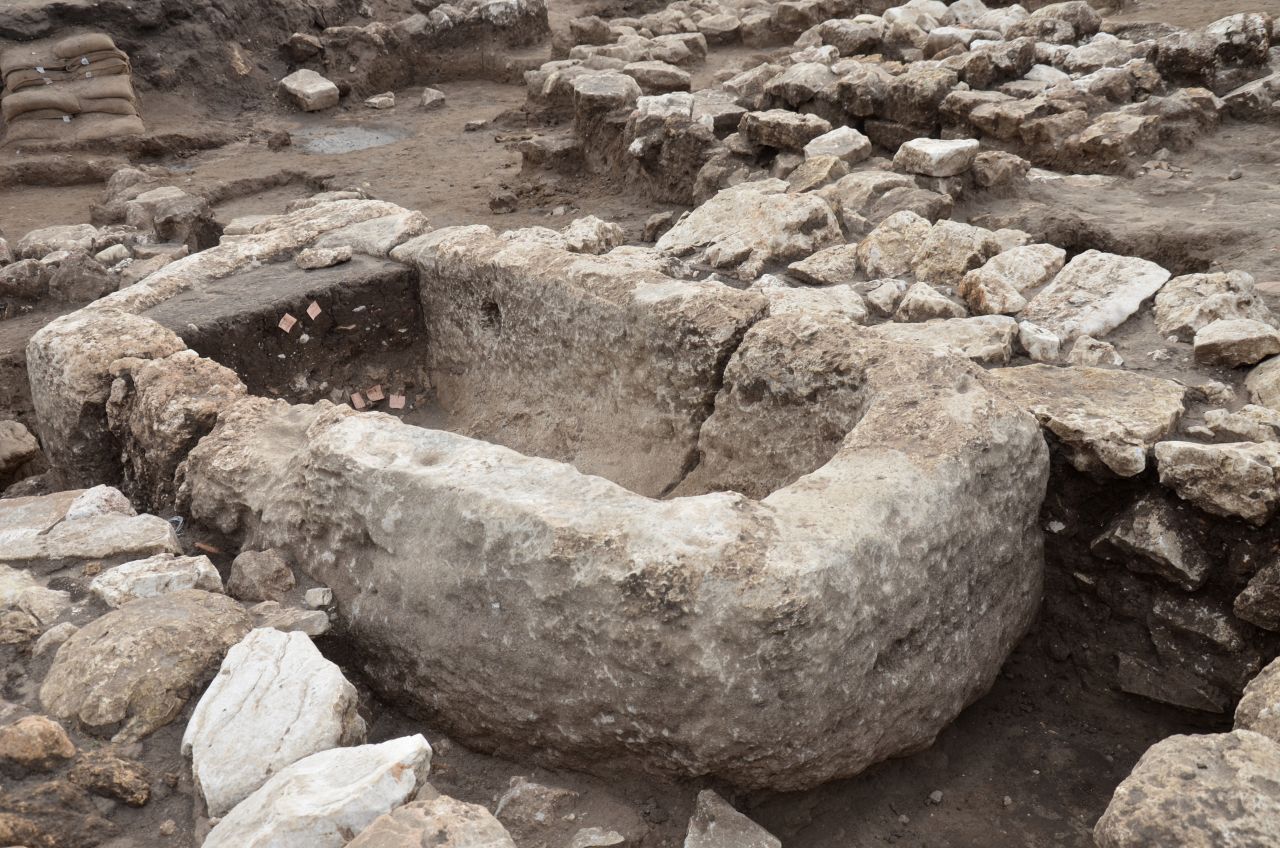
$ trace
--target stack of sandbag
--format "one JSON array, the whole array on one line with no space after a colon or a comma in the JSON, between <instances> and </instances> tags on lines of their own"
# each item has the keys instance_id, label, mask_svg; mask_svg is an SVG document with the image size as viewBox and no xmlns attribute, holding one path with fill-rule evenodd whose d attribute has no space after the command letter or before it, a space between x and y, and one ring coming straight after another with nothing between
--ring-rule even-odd
<instances>
[{"instance_id":1,"label":"stack of sandbag","mask_svg":"<svg viewBox=\"0 0 1280 848\"><path fill-rule=\"evenodd\" d=\"M19 45L0 53L0 68L4 81L4 94L0 104L5 126L3 144L34 141L79 142L143 133L145 129L138 113L129 60L108 35L101 33L87 33L79 35Z\"/></svg>"}]
</instances>

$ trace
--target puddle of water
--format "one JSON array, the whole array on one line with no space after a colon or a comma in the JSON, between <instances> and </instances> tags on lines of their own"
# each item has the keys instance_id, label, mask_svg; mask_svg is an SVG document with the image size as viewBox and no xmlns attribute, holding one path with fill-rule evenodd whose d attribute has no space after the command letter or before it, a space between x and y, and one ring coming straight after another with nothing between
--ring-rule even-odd
<instances>
[{"instance_id":1,"label":"puddle of water","mask_svg":"<svg viewBox=\"0 0 1280 848\"><path fill-rule=\"evenodd\" d=\"M383 129L374 129L363 127L352 126L348 127L325 127L301 129L292 133L295 147L304 153L313 154L339 154L353 152L388 145L407 137L409 133L401 130Z\"/></svg>"}]
</instances>

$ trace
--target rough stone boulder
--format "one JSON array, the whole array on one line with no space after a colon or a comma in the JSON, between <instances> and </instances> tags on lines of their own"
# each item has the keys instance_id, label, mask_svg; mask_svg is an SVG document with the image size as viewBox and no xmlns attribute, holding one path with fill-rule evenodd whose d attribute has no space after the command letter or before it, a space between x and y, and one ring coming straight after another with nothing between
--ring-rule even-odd
<instances>
[{"instance_id":1,"label":"rough stone boulder","mask_svg":"<svg viewBox=\"0 0 1280 848\"><path fill-rule=\"evenodd\" d=\"M1163 337L1176 337L1179 341L1190 342L1201 328L1219 319L1250 319L1267 322L1273 320L1270 311L1255 292L1253 278L1246 273L1234 271L1225 273L1192 274L1173 278L1157 293L1154 304L1156 327Z\"/></svg>"},{"instance_id":2,"label":"rough stone boulder","mask_svg":"<svg viewBox=\"0 0 1280 848\"><path fill-rule=\"evenodd\" d=\"M1144 301L1157 293L1170 277L1170 273L1154 263L1142 259L1088 250L1072 259L1058 274L1050 284L1029 302L1021 317L1056 333L1066 342L1084 334L1100 338L1116 328L1136 312Z\"/></svg>"},{"instance_id":3,"label":"rough stone boulder","mask_svg":"<svg viewBox=\"0 0 1280 848\"><path fill-rule=\"evenodd\" d=\"M976 139L941 140L926 138L918 138L904 143L899 147L893 159L895 169L908 173L934 177L953 177L968 171L972 166L980 146Z\"/></svg>"},{"instance_id":4,"label":"rough stone boulder","mask_svg":"<svg viewBox=\"0 0 1280 848\"><path fill-rule=\"evenodd\" d=\"M448 796L442 796L430 800L418 801L400 807L380 817L348 844L345 848L516 848L516 844L498 820L481 805L463 802Z\"/></svg>"},{"instance_id":5,"label":"rough stone boulder","mask_svg":"<svg viewBox=\"0 0 1280 848\"><path fill-rule=\"evenodd\" d=\"M1280 762L1280 746L1265 736L1245 729L1230 733L1195 736L1176 735L1151 746L1117 790L1093 832L1098 848L1153 848L1160 845L1182 848L1248 848L1280 844Z\"/></svg>"},{"instance_id":6,"label":"rough stone boulder","mask_svg":"<svg viewBox=\"0 0 1280 848\"><path fill-rule=\"evenodd\" d=\"M1106 559L1120 560L1133 572L1156 574L1190 592L1200 588L1208 577L1213 561L1197 536L1195 527L1186 514L1187 507L1179 508L1164 498L1149 496L1139 500L1121 514L1091 546L1092 552Z\"/></svg>"},{"instance_id":7,"label":"rough stone boulder","mask_svg":"<svg viewBox=\"0 0 1280 848\"><path fill-rule=\"evenodd\" d=\"M193 778L211 817L220 817L284 768L319 751L364 742L365 724L357 713L357 692L335 665L324 658L306 635L266 628L254 630L229 650L216 677L196 706L183 737L182 752L192 758Z\"/></svg>"},{"instance_id":8,"label":"rough stone boulder","mask_svg":"<svg viewBox=\"0 0 1280 848\"><path fill-rule=\"evenodd\" d=\"M160 554L146 559L129 562L103 572L94 579L90 586L91 593L113 608L141 598L152 597L176 591L191 589L220 593L224 590L220 575L207 556L188 557Z\"/></svg>"},{"instance_id":9,"label":"rough stone boulder","mask_svg":"<svg viewBox=\"0 0 1280 848\"><path fill-rule=\"evenodd\" d=\"M216 246L170 263L142 281L99 300L77 312L52 321L32 336L27 349L28 372L41 441L53 471L70 487L120 481L122 448L108 426L107 405L122 367L132 370L142 364L133 360L160 360L186 348L174 333L136 314L183 292L193 290L253 266L288 257L328 233L370 220L406 213L401 207L381 201L345 199L318 202L290 213L255 221L241 234L224 240ZM181 361L156 385L156 403L139 414L164 413L176 419L184 410L162 402L174 379L191 381L201 375L182 372ZM200 432L201 416L221 398L191 399L192 420L185 420L175 439L158 442L169 449ZM237 390L233 375L224 374L211 363L197 370L233 395Z\"/></svg>"},{"instance_id":10,"label":"rough stone boulder","mask_svg":"<svg viewBox=\"0 0 1280 848\"><path fill-rule=\"evenodd\" d=\"M808 193L790 194L781 180L743 184L720 192L690 213L664 234L656 244L656 250L684 257L696 255L711 266L728 270L742 279L756 279L768 264L802 259L823 248L843 243L844 238L832 207L818 195Z\"/></svg>"},{"instance_id":11,"label":"rough stone boulder","mask_svg":"<svg viewBox=\"0 0 1280 848\"><path fill-rule=\"evenodd\" d=\"M239 604L225 596L196 590L185 591L134 601L82 627L61 646L40 689L41 704L54 717L76 720L88 731L122 742L134 741L152 733L176 717L190 697L213 676L225 651L250 629L249 618Z\"/></svg>"},{"instance_id":12,"label":"rough stone boulder","mask_svg":"<svg viewBox=\"0 0 1280 848\"><path fill-rule=\"evenodd\" d=\"M1266 736L1276 743L1280 745L1280 660L1276 660L1264 668L1246 687L1235 713L1235 728L1241 730L1250 730Z\"/></svg>"},{"instance_id":13,"label":"rough stone boulder","mask_svg":"<svg viewBox=\"0 0 1280 848\"><path fill-rule=\"evenodd\" d=\"M993 371L992 377L1000 387L1035 416L1047 430L1055 436L1074 466L1084 472L1106 470L1127 478L1138 474L1146 468L1147 456L1153 445L1171 431L1184 411L1185 388L1175 382L1124 371L1081 366L1059 368L1047 365L1034 365Z\"/></svg>"},{"instance_id":14,"label":"rough stone boulder","mask_svg":"<svg viewBox=\"0 0 1280 848\"><path fill-rule=\"evenodd\" d=\"M739 131L746 140L755 145L790 151L801 151L813 140L832 131L832 124L817 115L804 114L783 109L773 109L769 111L744 113L739 124Z\"/></svg>"},{"instance_id":15,"label":"rough stone boulder","mask_svg":"<svg viewBox=\"0 0 1280 848\"><path fill-rule=\"evenodd\" d=\"M690 819L684 844L685 848L781 848L781 841L737 810L712 790L704 790L698 794L694 815Z\"/></svg>"},{"instance_id":16,"label":"rough stone boulder","mask_svg":"<svg viewBox=\"0 0 1280 848\"><path fill-rule=\"evenodd\" d=\"M202 848L341 848L380 816L405 803L428 776L432 749L420 734L371 745L332 749L311 755L281 770L218 822L206 838Z\"/></svg>"},{"instance_id":17,"label":"rough stone boulder","mask_svg":"<svg viewBox=\"0 0 1280 848\"><path fill-rule=\"evenodd\" d=\"M1271 324L1252 319L1233 318L1214 320L1196 331L1193 342L1194 358L1198 363L1231 367L1256 363L1280 352L1280 333Z\"/></svg>"},{"instance_id":18,"label":"rough stone boulder","mask_svg":"<svg viewBox=\"0 0 1280 848\"><path fill-rule=\"evenodd\" d=\"M1280 502L1280 444L1245 442L1210 445L1177 441L1165 441L1155 446L1160 482L1174 490L1180 497L1213 514L1241 518L1259 526L1266 523Z\"/></svg>"},{"instance_id":19,"label":"rough stone boulder","mask_svg":"<svg viewBox=\"0 0 1280 848\"><path fill-rule=\"evenodd\" d=\"M781 315L752 326L728 364L715 412L703 429L700 488L673 500L652 500L567 466L444 431L406 426L387 416L252 398L230 407L189 458L185 489L192 516L256 546L282 546L334 593L335 607L377 688L442 719L450 735L472 744L541 756L575 768L716 776L740 785L782 788L811 786L924 745L988 687L1039 605L1042 543L1036 521L1047 475L1047 453L1035 421L994 391L982 369L962 359L871 338L851 323ZM723 490L739 479L750 484L752 497ZM825 707L796 711L798 701Z\"/></svg>"},{"instance_id":20,"label":"rough stone boulder","mask_svg":"<svg viewBox=\"0 0 1280 848\"><path fill-rule=\"evenodd\" d=\"M138 515L119 491L105 486L85 491L73 490L43 496L0 500L0 563L34 569L46 573L87 559L114 564L163 553L180 554L180 547L172 525L155 515Z\"/></svg>"},{"instance_id":21,"label":"rough stone boulder","mask_svg":"<svg viewBox=\"0 0 1280 848\"><path fill-rule=\"evenodd\" d=\"M338 105L340 94L338 86L315 71L308 69L301 69L284 78L280 84L281 90L290 97L300 109L307 112L324 110Z\"/></svg>"}]
</instances>

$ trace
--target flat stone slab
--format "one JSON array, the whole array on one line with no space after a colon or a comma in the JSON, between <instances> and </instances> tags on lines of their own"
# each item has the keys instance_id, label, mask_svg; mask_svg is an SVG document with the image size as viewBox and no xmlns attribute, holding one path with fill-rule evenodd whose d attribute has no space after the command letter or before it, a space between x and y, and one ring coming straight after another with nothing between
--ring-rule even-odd
<instances>
[{"instance_id":1,"label":"flat stone slab","mask_svg":"<svg viewBox=\"0 0 1280 848\"><path fill-rule=\"evenodd\" d=\"M1134 257L1111 254L1088 250L1072 259L1045 289L1033 297L1019 317L1054 331L1066 342L1084 334L1100 338L1118 327L1138 310L1144 301L1155 295L1171 276L1169 272L1152 262Z\"/></svg>"},{"instance_id":2,"label":"flat stone slab","mask_svg":"<svg viewBox=\"0 0 1280 848\"><path fill-rule=\"evenodd\" d=\"M990 375L1013 398L1036 417L1060 441L1073 465L1083 472L1107 469L1122 477L1136 476L1146 468L1148 453L1157 442L1172 431L1184 410L1185 388L1174 382L1123 371L1082 366L1056 367L1041 364L995 370Z\"/></svg>"}]
</instances>

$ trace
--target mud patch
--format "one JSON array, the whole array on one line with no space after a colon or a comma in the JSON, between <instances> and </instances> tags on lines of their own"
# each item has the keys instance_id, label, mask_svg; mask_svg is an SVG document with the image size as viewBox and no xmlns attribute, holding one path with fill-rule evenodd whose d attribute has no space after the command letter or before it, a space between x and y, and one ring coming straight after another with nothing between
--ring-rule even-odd
<instances>
[{"instance_id":1,"label":"mud patch","mask_svg":"<svg viewBox=\"0 0 1280 848\"><path fill-rule=\"evenodd\" d=\"M299 130L294 133L295 145L301 152L308 154L331 155L356 152L389 145L408 137L409 133L400 128L374 128L355 126L346 126L340 127L330 126Z\"/></svg>"}]
</instances>

